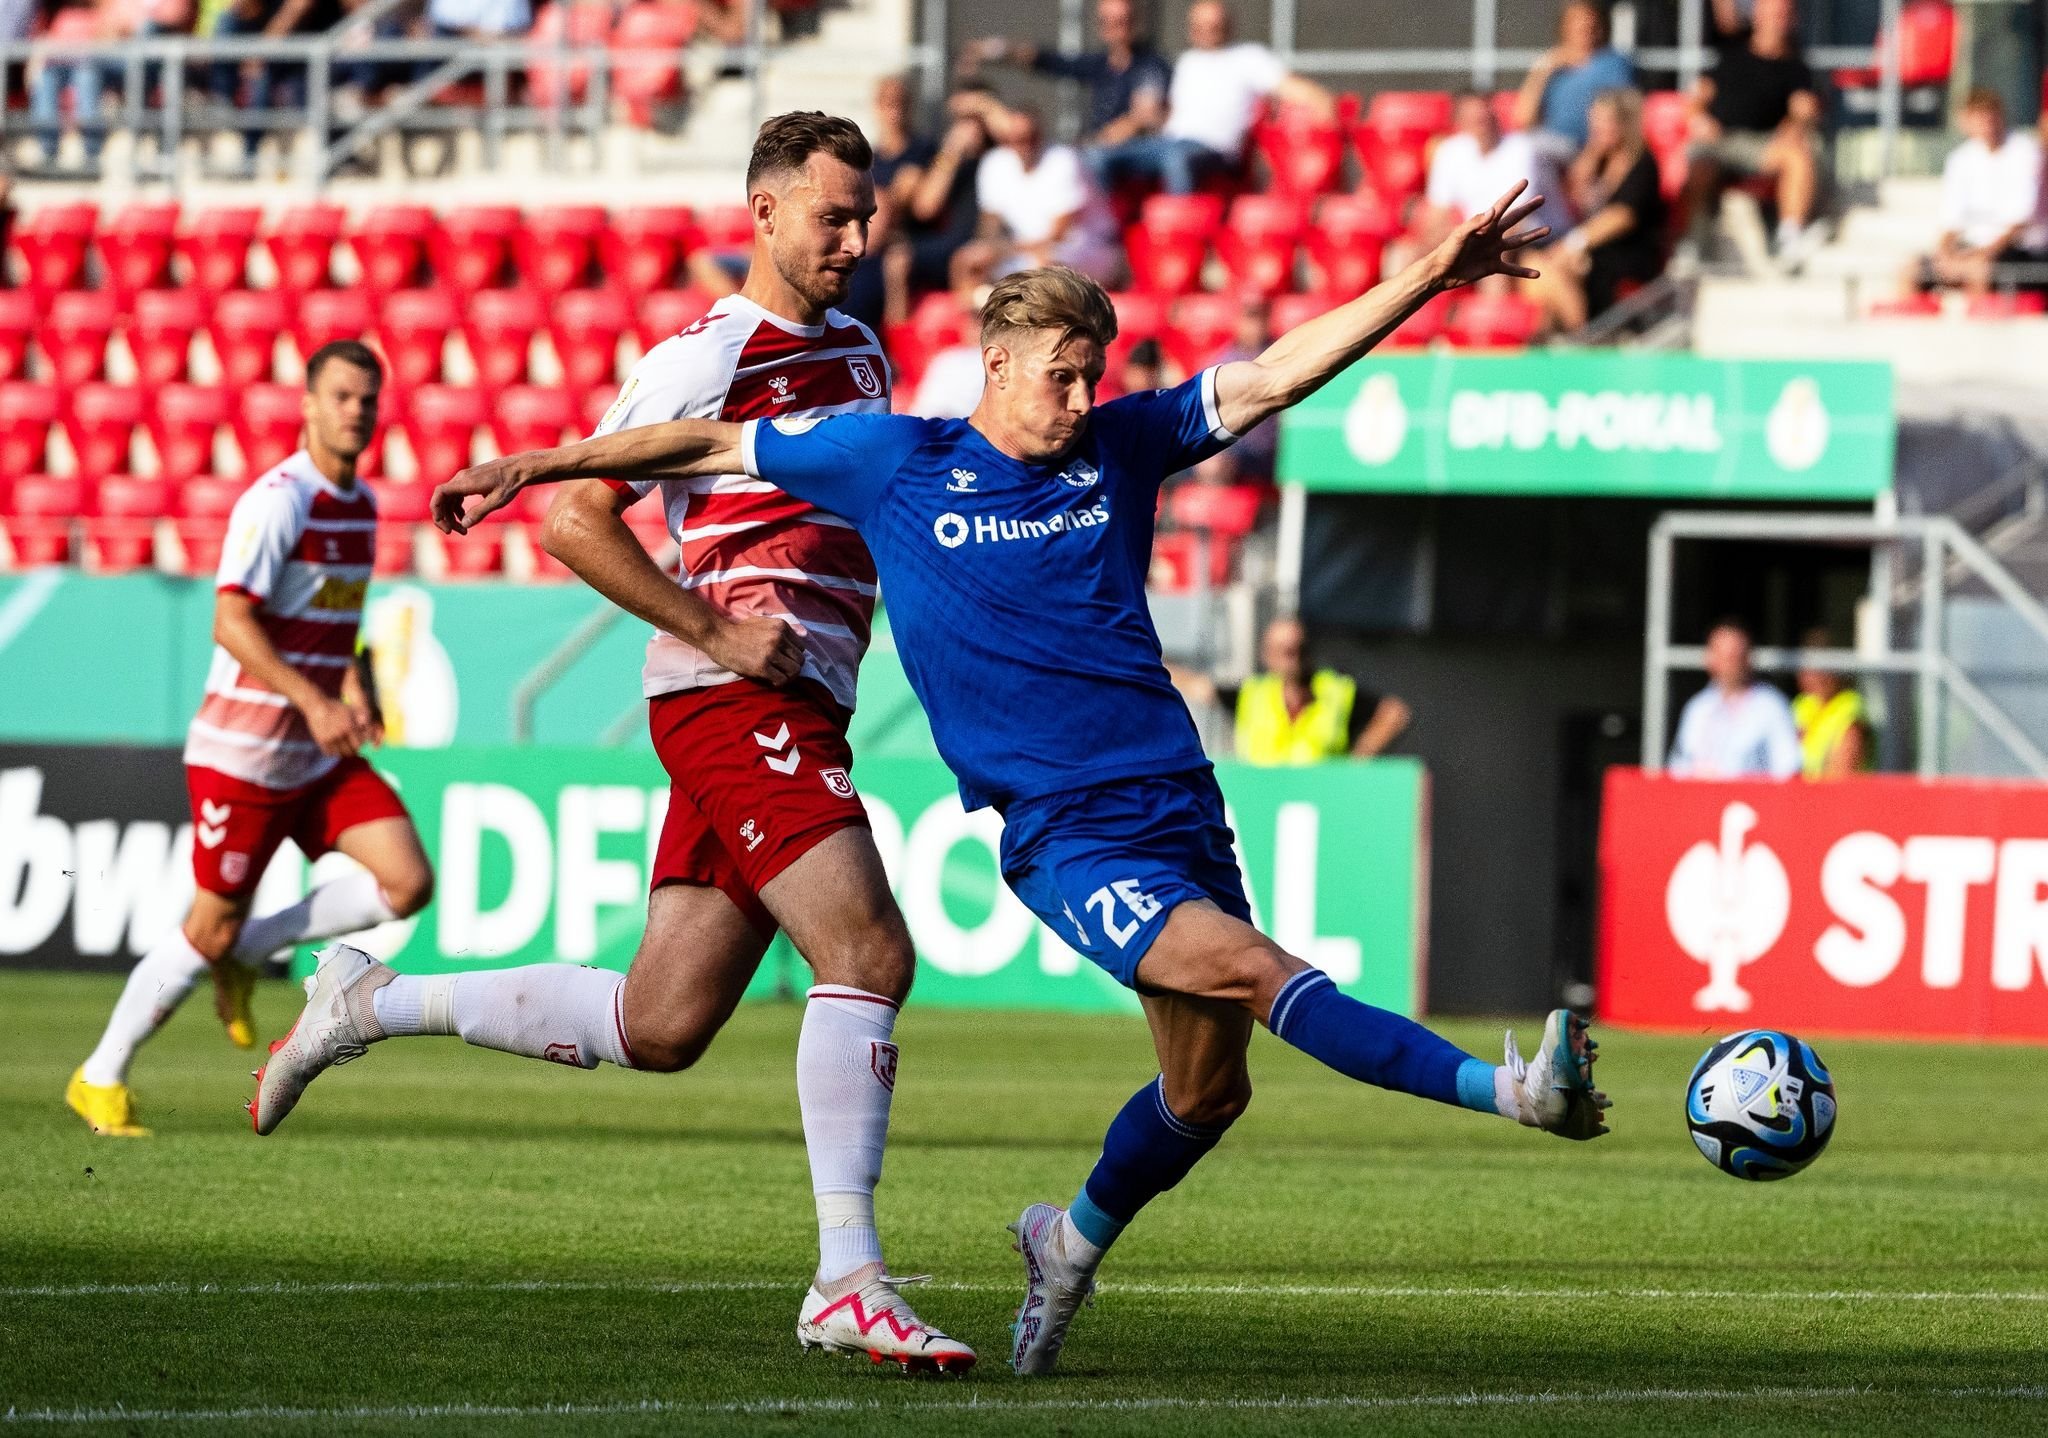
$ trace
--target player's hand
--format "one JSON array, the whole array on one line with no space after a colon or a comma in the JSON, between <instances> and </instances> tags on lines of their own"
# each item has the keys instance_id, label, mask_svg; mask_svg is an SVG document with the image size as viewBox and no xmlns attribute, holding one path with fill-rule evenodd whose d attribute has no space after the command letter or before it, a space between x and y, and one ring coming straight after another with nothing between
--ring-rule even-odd
<instances>
[{"instance_id":1,"label":"player's hand","mask_svg":"<svg viewBox=\"0 0 2048 1438\"><path fill-rule=\"evenodd\" d=\"M1546 225L1524 230L1516 228L1539 208L1543 202L1541 194L1521 198L1528 187L1525 181L1517 183L1486 211L1470 217L1447 237L1430 256L1433 276L1440 288L1451 289L1472 285L1494 274L1533 279L1539 276L1538 270L1510 262L1512 252L1543 241L1551 232Z\"/></svg>"},{"instance_id":2,"label":"player's hand","mask_svg":"<svg viewBox=\"0 0 2048 1438\"><path fill-rule=\"evenodd\" d=\"M740 676L779 686L797 677L805 655L799 636L784 620L768 617L726 618L699 644L705 654L723 667Z\"/></svg>"},{"instance_id":3,"label":"player's hand","mask_svg":"<svg viewBox=\"0 0 2048 1438\"><path fill-rule=\"evenodd\" d=\"M313 740L326 756L338 758L354 757L369 740L368 726L357 711L339 700L325 699L303 712Z\"/></svg>"},{"instance_id":4,"label":"player's hand","mask_svg":"<svg viewBox=\"0 0 2048 1438\"><path fill-rule=\"evenodd\" d=\"M366 737L364 742L367 747L381 747L385 741L385 726L381 714L375 709L360 703L344 701L355 714Z\"/></svg>"},{"instance_id":5,"label":"player's hand","mask_svg":"<svg viewBox=\"0 0 2048 1438\"><path fill-rule=\"evenodd\" d=\"M522 490L530 475L525 455L513 454L461 470L452 478L435 487L430 499L430 509L434 524L445 533L461 535L490 514L505 506Z\"/></svg>"}]
</instances>

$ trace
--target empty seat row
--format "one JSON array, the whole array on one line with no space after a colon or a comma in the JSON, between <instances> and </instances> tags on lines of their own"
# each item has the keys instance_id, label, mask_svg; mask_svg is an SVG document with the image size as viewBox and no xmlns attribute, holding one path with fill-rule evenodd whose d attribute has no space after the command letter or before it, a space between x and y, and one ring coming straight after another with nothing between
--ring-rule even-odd
<instances>
[{"instance_id":1,"label":"empty seat row","mask_svg":"<svg viewBox=\"0 0 2048 1438\"><path fill-rule=\"evenodd\" d=\"M1233 289L1271 296L1294 289L1298 256L1307 255L1319 289L1361 292L1378 281L1382 246L1402 229L1397 208L1373 192L1327 197L1317 201L1277 194L1240 196L1227 206L1216 195L1155 195L1142 202L1137 223L1125 233L1126 250L1136 289L1160 295L1190 294L1201 288L1203 270L1212 247L1230 275Z\"/></svg>"}]
</instances>

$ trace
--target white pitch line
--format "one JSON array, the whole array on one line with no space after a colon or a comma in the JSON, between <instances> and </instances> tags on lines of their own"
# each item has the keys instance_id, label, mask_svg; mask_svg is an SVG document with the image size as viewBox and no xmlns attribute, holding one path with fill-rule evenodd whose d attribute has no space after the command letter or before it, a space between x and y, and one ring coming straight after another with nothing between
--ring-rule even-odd
<instances>
[{"instance_id":1,"label":"white pitch line","mask_svg":"<svg viewBox=\"0 0 2048 1438\"><path fill-rule=\"evenodd\" d=\"M2002 1388L1886 1389L1871 1387L1773 1387L1717 1389L1630 1388L1329 1397L1220 1398L1161 1397L1039 1400L968 1397L959 1400L775 1399L714 1403L653 1399L634 1402L518 1405L418 1404L316 1408L268 1405L209 1409L133 1409L125 1407L15 1410L0 1413L0 1424L310 1422L675 1415L777 1415L819 1413L1006 1415L1043 1411L1105 1413L1170 1410L1288 1412L1556 1406L1588 1404L1733 1402L1881 1399L1954 1399L1978 1397L2036 1401L2048 1399L2048 1386L2019 1386Z\"/></svg>"},{"instance_id":2,"label":"white pitch line","mask_svg":"<svg viewBox=\"0 0 2048 1438\"><path fill-rule=\"evenodd\" d=\"M1499 1299L1511 1301L1634 1301L1649 1302L1774 1301L1828 1303L2048 1303L2048 1290L1810 1290L1472 1286L1151 1283L1111 1281L1100 1284L1104 1296L1401 1299ZM798 1292L797 1282L747 1278L743 1280L548 1280L280 1281L233 1284L175 1281L125 1284L21 1285L0 1287L0 1299L58 1299L134 1296L282 1295L600 1293L692 1294ZM1017 1287L1012 1283L939 1282L929 1285L931 1291L970 1293L1010 1293Z\"/></svg>"}]
</instances>

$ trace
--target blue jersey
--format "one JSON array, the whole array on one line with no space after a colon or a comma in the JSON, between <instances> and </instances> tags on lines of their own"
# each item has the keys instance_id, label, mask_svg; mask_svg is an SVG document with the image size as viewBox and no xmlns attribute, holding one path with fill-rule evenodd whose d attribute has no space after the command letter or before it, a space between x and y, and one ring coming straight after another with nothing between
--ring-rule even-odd
<instances>
[{"instance_id":1,"label":"blue jersey","mask_svg":"<svg viewBox=\"0 0 2048 1438\"><path fill-rule=\"evenodd\" d=\"M746 423L742 443L746 472L853 523L874 555L905 670L970 810L1136 777L1177 773L1207 765L1194 723L1165 669L1145 593L1158 492L1164 479L1225 447L1235 438L1219 420L1213 369L1173 389L1129 395L1097 409L1076 448L1059 464L1033 465L1002 454L966 421L855 414Z\"/></svg>"}]
</instances>

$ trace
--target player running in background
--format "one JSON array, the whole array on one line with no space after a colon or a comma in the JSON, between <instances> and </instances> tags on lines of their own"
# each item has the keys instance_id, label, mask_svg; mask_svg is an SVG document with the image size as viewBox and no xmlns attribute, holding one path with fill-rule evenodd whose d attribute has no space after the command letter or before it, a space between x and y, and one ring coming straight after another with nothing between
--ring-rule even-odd
<instances>
[{"instance_id":1,"label":"player running in background","mask_svg":"<svg viewBox=\"0 0 2048 1438\"><path fill-rule=\"evenodd\" d=\"M1111 1122L1100 1159L1068 1210L1034 1203L1013 1226L1028 1274L1012 1357L1020 1373L1049 1371L1105 1252L1146 1203L1181 1180L1250 1102L1247 1048L1255 1019L1284 1041L1352 1078L1586 1140L1605 1132L1585 1025L1562 1009L1549 1016L1541 1051L1525 1063L1510 1034L1504 1066L1474 1058L1407 1018L1361 1003L1252 927L1221 797L1189 713L1166 673L1144 590L1159 485L1320 387L1436 294L1498 273L1530 277L1510 256L1546 233L1515 229L1538 205L1517 187L1426 256L1366 295L1283 336L1255 360L1210 368L1177 388L1131 395L1090 413L1117 320L1100 287L1069 270L1029 270L998 283L982 315L985 397L969 421L866 416L726 424L676 422L483 465L436 491L436 520L457 531L508 500L523 484L593 474L692 475L744 470L853 521L867 540L889 589L902 660L969 809L993 804L1004 816L1004 877L1032 910L1113 976L1141 994L1162 1069Z\"/></svg>"},{"instance_id":2,"label":"player running in background","mask_svg":"<svg viewBox=\"0 0 2048 1438\"><path fill-rule=\"evenodd\" d=\"M357 635L374 554L376 502L355 470L376 429L381 366L359 341L338 341L319 348L308 360L303 411L308 445L260 478L234 506L217 579L213 657L201 706L191 723L184 757L192 806L195 897L184 923L150 950L132 972L99 1044L70 1080L65 1100L98 1134L143 1136L126 1078L137 1048L166 1022L203 973L213 973L218 1007L232 1039L245 1048L255 1043L248 1002L257 964L292 944L368 928L419 911L431 895L433 872L401 800L358 752L381 741L382 726L356 660ZM321 884L289 908L250 920L250 900L276 849L288 837L311 858L338 849L367 869Z\"/></svg>"},{"instance_id":3,"label":"player running in background","mask_svg":"<svg viewBox=\"0 0 2048 1438\"><path fill-rule=\"evenodd\" d=\"M892 1026L913 979L915 956L852 782L846 732L877 593L874 563L851 524L739 472L737 465L688 480L588 481L561 492L546 519L545 546L615 604L655 626L643 674L654 744L673 786L652 869L647 927L628 974L552 963L437 977L402 976L345 946L324 959L305 1016L263 1069L251 1111L259 1134L275 1129L319 1071L382 1038L434 1034L566 1064L678 1071L696 1062L735 1009L778 926L785 929L814 972L798 1046L797 1085L817 1204L821 1262L796 1324L800 1342L955 1371L973 1364L973 1351L919 1320L885 1271L873 1212L898 1064ZM683 416L736 420L782 415L887 414L888 368L872 332L836 310L864 253L874 202L869 145L853 122L812 112L771 118L758 133L746 181L757 233L747 284L641 359L597 431L605 435ZM621 519L624 508L657 490L682 556L679 574L664 575Z\"/></svg>"}]
</instances>

